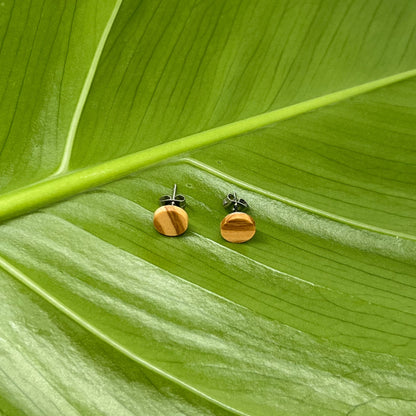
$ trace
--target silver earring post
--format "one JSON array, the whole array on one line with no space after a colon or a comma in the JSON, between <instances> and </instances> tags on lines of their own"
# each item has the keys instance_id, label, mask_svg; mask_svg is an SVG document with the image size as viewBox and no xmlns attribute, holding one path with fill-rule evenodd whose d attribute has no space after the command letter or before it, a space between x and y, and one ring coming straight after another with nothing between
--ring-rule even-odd
<instances>
[{"instance_id":1,"label":"silver earring post","mask_svg":"<svg viewBox=\"0 0 416 416\"><path fill-rule=\"evenodd\" d=\"M179 206L177 207L184 208L186 205L186 201L184 196L180 194L177 195L177 186L178 185L174 184L172 194L172 196L168 195L163 195L165 196L160 197L159 202L161 206L170 205Z\"/></svg>"}]
</instances>

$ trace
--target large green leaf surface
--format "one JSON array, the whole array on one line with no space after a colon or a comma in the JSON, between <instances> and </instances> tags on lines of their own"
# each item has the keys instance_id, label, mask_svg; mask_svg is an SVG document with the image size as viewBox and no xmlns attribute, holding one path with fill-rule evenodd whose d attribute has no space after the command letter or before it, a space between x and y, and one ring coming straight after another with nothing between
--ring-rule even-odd
<instances>
[{"instance_id":1,"label":"large green leaf surface","mask_svg":"<svg viewBox=\"0 0 416 416\"><path fill-rule=\"evenodd\" d=\"M5 0L0 4L0 109L0 217L0 288L0 412L6 415L354 415L414 415L416 411L416 28L415 1L271 1L120 1L16 2ZM223 195L234 190L248 201L257 225L256 237L239 246L225 242L219 235ZM187 197L190 227L181 238L164 238L153 229L152 218L159 196L168 193L174 182Z\"/></svg>"}]
</instances>

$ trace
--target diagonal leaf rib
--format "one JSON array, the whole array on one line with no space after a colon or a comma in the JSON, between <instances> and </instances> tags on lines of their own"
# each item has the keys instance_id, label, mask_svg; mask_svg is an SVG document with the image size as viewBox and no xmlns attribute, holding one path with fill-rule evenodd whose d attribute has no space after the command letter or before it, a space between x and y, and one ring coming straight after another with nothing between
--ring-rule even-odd
<instances>
[{"instance_id":1,"label":"diagonal leaf rib","mask_svg":"<svg viewBox=\"0 0 416 416\"><path fill-rule=\"evenodd\" d=\"M6 194L0 197L0 220L4 220L19 216L40 207L53 203L84 191L124 177L140 169L188 151L196 149L239 135L250 132L262 127L284 120L363 94L403 81L416 76L416 69L411 70L309 100L242 120L194 134L160 145L90 167L56 177L51 177L46 180Z\"/></svg>"},{"instance_id":2,"label":"diagonal leaf rib","mask_svg":"<svg viewBox=\"0 0 416 416\"><path fill-rule=\"evenodd\" d=\"M315 214L344 224L378 233L416 241L416 236L406 233L394 231L385 228L373 226L362 222L353 220L327 211L322 210L306 204L302 203L253 185L218 170L206 164L191 158L185 158L180 160L182 162L194 166L222 179L248 190L267 197L274 200L282 202L286 204Z\"/></svg>"},{"instance_id":3,"label":"diagonal leaf rib","mask_svg":"<svg viewBox=\"0 0 416 416\"><path fill-rule=\"evenodd\" d=\"M88 72L80 95L73 115L66 140L64 151L61 162L55 174L56 175L60 174L66 171L70 160L75 136L80 118L88 95L96 72L97 67L109 34L113 25L115 19L121 6L122 0L117 0L112 13L102 34Z\"/></svg>"},{"instance_id":4,"label":"diagonal leaf rib","mask_svg":"<svg viewBox=\"0 0 416 416\"><path fill-rule=\"evenodd\" d=\"M84 319L37 284L31 279L2 257L0 257L0 267L8 273L59 310L88 331L126 356L146 368L155 372L186 389L230 412L240 416L248 416L248 415L221 402L175 377L150 363L132 352Z\"/></svg>"}]
</instances>

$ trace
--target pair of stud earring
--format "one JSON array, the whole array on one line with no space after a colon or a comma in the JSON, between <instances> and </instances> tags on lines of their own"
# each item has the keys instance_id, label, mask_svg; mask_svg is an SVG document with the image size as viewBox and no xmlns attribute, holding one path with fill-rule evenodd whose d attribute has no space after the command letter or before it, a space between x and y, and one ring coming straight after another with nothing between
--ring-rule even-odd
<instances>
[{"instance_id":1,"label":"pair of stud earring","mask_svg":"<svg viewBox=\"0 0 416 416\"><path fill-rule=\"evenodd\" d=\"M251 216L243 212L249 209L248 203L244 200L237 197L236 193L230 193L224 198L223 203L224 208L231 212L222 221L220 225L221 236L226 240L233 243L242 243L251 239L254 235L256 231L255 222ZM161 206L155 211L153 221L156 230L161 234L168 236L178 236L184 233L188 227L188 215L184 209L186 203L184 195L177 195L177 186L174 184L172 195L162 196L159 200Z\"/></svg>"}]
</instances>

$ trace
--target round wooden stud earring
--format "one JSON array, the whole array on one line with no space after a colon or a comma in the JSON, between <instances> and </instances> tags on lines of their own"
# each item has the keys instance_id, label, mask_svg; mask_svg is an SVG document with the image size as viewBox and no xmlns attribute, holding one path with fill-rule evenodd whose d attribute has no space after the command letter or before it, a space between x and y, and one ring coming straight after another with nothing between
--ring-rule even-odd
<instances>
[{"instance_id":1,"label":"round wooden stud earring","mask_svg":"<svg viewBox=\"0 0 416 416\"><path fill-rule=\"evenodd\" d=\"M159 200L161 207L154 212L153 223L156 230L161 234L167 236L178 236L184 233L188 227L188 216L184 208L186 204L185 197L182 195L176 195L177 185L174 184L172 196L166 195L161 197Z\"/></svg>"},{"instance_id":2,"label":"round wooden stud earring","mask_svg":"<svg viewBox=\"0 0 416 416\"><path fill-rule=\"evenodd\" d=\"M249 208L249 207L246 201L237 197L236 193L232 194L230 193L223 199L223 205L228 211L233 211L222 220L220 227L222 237L226 240L233 243L242 243L251 239L254 235L256 231L255 221L251 216L243 212Z\"/></svg>"}]
</instances>

